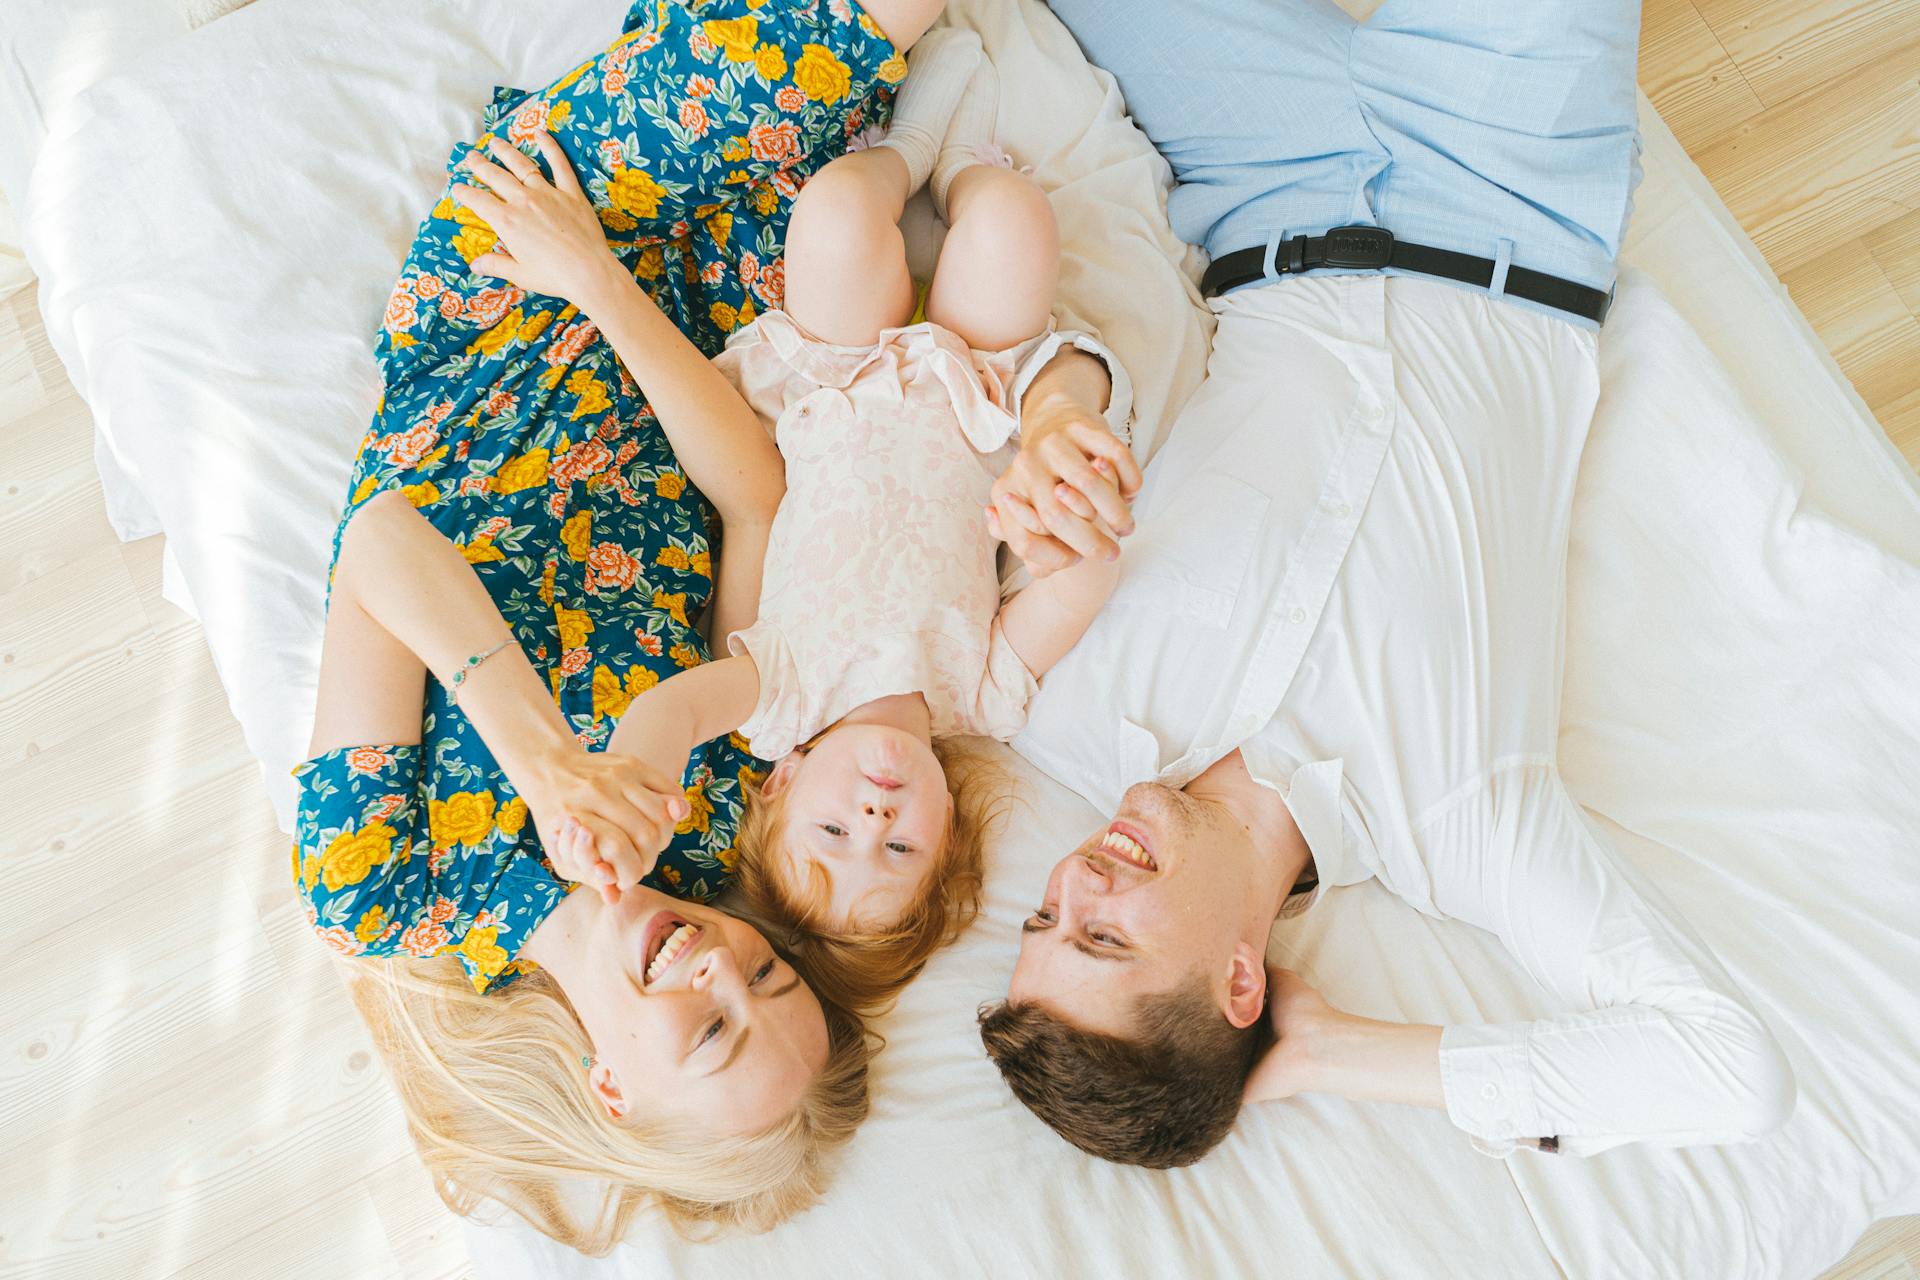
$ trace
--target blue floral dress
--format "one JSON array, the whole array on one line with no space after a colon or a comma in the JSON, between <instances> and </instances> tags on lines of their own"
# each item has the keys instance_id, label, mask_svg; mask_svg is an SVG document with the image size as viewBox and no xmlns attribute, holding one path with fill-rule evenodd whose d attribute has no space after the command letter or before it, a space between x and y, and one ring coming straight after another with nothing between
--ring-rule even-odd
<instances>
[{"instance_id":1,"label":"blue floral dress","mask_svg":"<svg viewBox=\"0 0 1920 1280\"><path fill-rule=\"evenodd\" d=\"M397 488L465 554L586 748L602 750L632 698L678 670L709 658L697 625L712 593L716 516L681 470L640 389L592 324L563 300L472 277L467 263L496 244L491 228L445 196L421 226L389 301L376 347L385 393L358 454L346 516L377 492ZM497 91L478 140L453 149L449 185L466 177L460 160L498 135L533 155L532 133L545 127L566 149L620 260L699 348L717 354L730 333L781 302L785 223L801 182L867 126L883 123L906 63L871 19L845 0L646 0L633 6L620 40L542 92ZM459 955L481 992L531 966L514 955L569 889L544 858L529 812L464 714L430 679L420 745L370 744L327 752L294 770L301 786L292 871L321 936L347 955ZM754 760L736 736L698 747L683 780L691 810L647 882L669 894L706 899L722 889L733 867L732 842Z\"/></svg>"}]
</instances>

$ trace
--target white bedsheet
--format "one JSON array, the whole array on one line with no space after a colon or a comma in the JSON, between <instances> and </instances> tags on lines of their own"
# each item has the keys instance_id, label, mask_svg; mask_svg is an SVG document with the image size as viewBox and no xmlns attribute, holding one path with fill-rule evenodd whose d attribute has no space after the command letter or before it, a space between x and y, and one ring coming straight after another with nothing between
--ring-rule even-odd
<instances>
[{"instance_id":1,"label":"white bedsheet","mask_svg":"<svg viewBox=\"0 0 1920 1280\"><path fill-rule=\"evenodd\" d=\"M1572 554L1563 765L1571 785L1711 943L1786 1045L1802 1081L1798 1113L1777 1138L1751 1147L1487 1160L1436 1114L1309 1099L1252 1112L1221 1151L1196 1168L1164 1174L1099 1166L1067 1148L1012 1102L976 1045L971 1010L1001 992L1021 919L1053 858L1096 820L1077 799L1021 768L1027 804L994 851L986 919L933 963L886 1024L873 1110L826 1203L767 1237L694 1249L652 1232L600 1263L578 1258L517 1227L468 1229L481 1276L1024 1274L1806 1276L1836 1259L1874 1216L1920 1209L1920 660L1920 498L1907 471L1665 128L1646 111L1647 167L1620 301L1602 342L1606 389L1582 475ZM458 0L394 10L376 0L262 0L89 91L84 122L47 145L24 214L51 334L94 407L105 443L152 502L281 814L309 723L327 542L376 389L368 336L450 139L467 130L494 81L537 85L616 28L621 0L559 0L536 7ZM1055 192L1068 249L1067 318L1097 329L1128 363L1150 428L1191 389L1204 367L1206 328L1188 279L1198 260L1171 239L1161 215L1166 168L1120 118L1117 96L1036 0L959 0L1002 68L1002 138ZM1508 1018L1535 1011L1539 997L1485 934L1419 916L1370 885L1275 933L1275 948L1347 1007L1394 1018Z\"/></svg>"}]
</instances>

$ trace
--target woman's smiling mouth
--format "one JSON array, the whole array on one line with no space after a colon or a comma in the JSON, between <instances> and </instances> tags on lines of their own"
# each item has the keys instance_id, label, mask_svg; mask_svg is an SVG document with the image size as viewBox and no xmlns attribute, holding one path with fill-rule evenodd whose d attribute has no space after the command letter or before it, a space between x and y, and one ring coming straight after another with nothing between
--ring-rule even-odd
<instances>
[{"instance_id":1,"label":"woman's smiling mouth","mask_svg":"<svg viewBox=\"0 0 1920 1280\"><path fill-rule=\"evenodd\" d=\"M702 928L663 911L662 918L649 929L644 981L649 987L668 972L692 951L703 933Z\"/></svg>"}]
</instances>

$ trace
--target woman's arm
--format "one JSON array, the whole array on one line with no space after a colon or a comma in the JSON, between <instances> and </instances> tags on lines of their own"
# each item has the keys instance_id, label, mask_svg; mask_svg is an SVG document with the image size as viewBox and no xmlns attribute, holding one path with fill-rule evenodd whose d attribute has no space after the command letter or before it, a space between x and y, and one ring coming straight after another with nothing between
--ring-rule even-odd
<instances>
[{"instance_id":1,"label":"woman's arm","mask_svg":"<svg viewBox=\"0 0 1920 1280\"><path fill-rule=\"evenodd\" d=\"M465 668L458 702L528 807L544 842L550 844L569 815L587 827L606 866L601 874L573 877L615 887L644 877L687 807L675 774L662 776L633 761L607 758L582 750L546 685L525 655L470 564L400 493L388 491L363 502L347 525L336 566L313 747L315 753L360 742L419 742L424 674L430 670L446 681ZM468 658L502 647L477 666L466 666Z\"/></svg>"},{"instance_id":2,"label":"woman's arm","mask_svg":"<svg viewBox=\"0 0 1920 1280\"><path fill-rule=\"evenodd\" d=\"M603 231L560 144L544 131L535 138L555 176L550 184L530 158L496 139L488 146L498 165L469 154L466 164L487 190L458 185L454 197L484 219L500 237L504 249L473 259L474 272L501 277L531 292L566 298L590 317L645 393L684 470L714 505L725 525L770 523L784 493L784 464L763 423L727 380L660 310L608 249Z\"/></svg>"}]
</instances>

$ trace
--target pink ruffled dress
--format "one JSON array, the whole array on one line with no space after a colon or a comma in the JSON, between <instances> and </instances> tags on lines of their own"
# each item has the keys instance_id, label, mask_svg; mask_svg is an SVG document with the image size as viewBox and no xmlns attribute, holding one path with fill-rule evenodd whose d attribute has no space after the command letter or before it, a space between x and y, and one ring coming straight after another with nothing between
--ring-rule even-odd
<instances>
[{"instance_id":1,"label":"pink ruffled dress","mask_svg":"<svg viewBox=\"0 0 1920 1280\"><path fill-rule=\"evenodd\" d=\"M1110 360L1103 347L1082 335L1048 332L1002 352L976 352L955 334L929 322L884 331L874 347L839 347L815 340L782 311L772 311L735 335L716 363L769 426L787 465L787 491L771 532L757 622L727 639L730 653L751 655L759 671L761 696L743 732L758 757L776 760L866 701L916 691L926 696L935 736L978 734L1006 740L1021 730L1037 682L1001 632L996 549L982 514L993 482L1014 456L1020 393L1062 346L1077 345Z\"/></svg>"}]
</instances>

